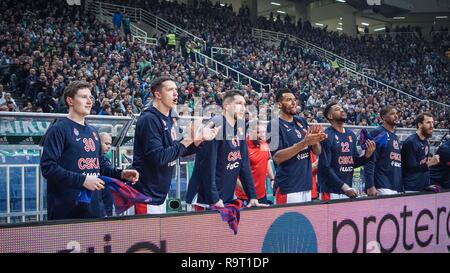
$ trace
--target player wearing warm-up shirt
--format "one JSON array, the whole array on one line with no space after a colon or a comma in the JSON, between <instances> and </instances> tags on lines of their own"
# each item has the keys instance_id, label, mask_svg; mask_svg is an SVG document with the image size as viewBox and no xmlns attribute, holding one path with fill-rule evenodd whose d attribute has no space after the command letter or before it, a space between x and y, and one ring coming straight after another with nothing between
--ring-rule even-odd
<instances>
[{"instance_id":1,"label":"player wearing warm-up shirt","mask_svg":"<svg viewBox=\"0 0 450 273\"><path fill-rule=\"evenodd\" d=\"M325 106L324 115L332 125L324 131L328 137L322 143L322 152L319 158L318 175L318 181L320 186L321 196L321 200L328 200L345 198L349 197L352 198L357 197L357 192L352 188L353 172L354 167L358 167L363 165L369 160L375 149L375 143L369 139L367 142L367 148L363 156L359 156L357 149L357 139L355 134L351 130L344 128L344 123L347 119L347 115L342 107L336 103L332 103Z\"/></svg>"},{"instance_id":2,"label":"player wearing warm-up shirt","mask_svg":"<svg viewBox=\"0 0 450 273\"><path fill-rule=\"evenodd\" d=\"M310 149L318 156L320 153L320 141L327 138L321 126L313 126L309 128L307 121L303 118L296 116L297 110L297 102L293 93L288 90L280 90L275 97L279 108L278 147L272 153L273 160L276 165L276 172L274 189L276 187L276 204L282 204L311 201L312 177L312 163L309 155ZM268 130L270 133L272 129L277 130L269 126ZM275 137L272 132L271 144Z\"/></svg>"},{"instance_id":3,"label":"player wearing warm-up shirt","mask_svg":"<svg viewBox=\"0 0 450 273\"><path fill-rule=\"evenodd\" d=\"M450 139L447 139L438 149L436 153L440 159L440 163L430 168L430 174L432 184L437 184L441 186L446 189L450 189Z\"/></svg>"},{"instance_id":4,"label":"player wearing warm-up shirt","mask_svg":"<svg viewBox=\"0 0 450 273\"><path fill-rule=\"evenodd\" d=\"M402 186L402 176L400 144L400 140L395 133L395 129L398 122L398 115L396 109L392 106L386 106L381 110L380 115L383 120L383 125L370 132L370 136L374 138L378 135L384 132L388 134L388 142L386 146L377 147L372 158L364 167L366 183L366 188L368 196L374 196L378 194L383 195L396 194L403 191Z\"/></svg>"},{"instance_id":5,"label":"player wearing warm-up shirt","mask_svg":"<svg viewBox=\"0 0 450 273\"><path fill-rule=\"evenodd\" d=\"M159 77L154 80L151 85L151 91L154 97L153 105L141 113L136 125L134 144L134 149L133 166L140 172L141 176L139 181L135 186L137 190L152 198L152 202L149 205L145 204L139 204L135 205L135 214L161 214L166 212L166 208L165 203L176 164L176 160L181 157L197 152L197 147L203 140L194 137L193 131L195 130L192 125L188 125L186 137L181 139L176 121L172 116L172 108L176 107L178 93L176 83L169 77ZM217 129L204 128L213 138L217 132Z\"/></svg>"},{"instance_id":6,"label":"player wearing warm-up shirt","mask_svg":"<svg viewBox=\"0 0 450 273\"><path fill-rule=\"evenodd\" d=\"M402 181L405 192L414 192L421 191L430 185L430 178L429 167L439 164L440 159L439 155L435 155L431 158L429 158L429 144L428 139L432 136L434 125L434 121L433 116L429 113L421 113L416 117L415 122L417 130L414 134L409 136L402 144L401 153L403 172L403 177Z\"/></svg>"},{"instance_id":7,"label":"player wearing warm-up shirt","mask_svg":"<svg viewBox=\"0 0 450 273\"><path fill-rule=\"evenodd\" d=\"M256 196L253 179L251 174L248 156L248 151L245 136L245 124L244 120L245 108L245 100L242 92L237 90L227 91L223 99L223 114L215 116L208 123L220 129L217 136L214 140L203 143L202 147L196 155L196 159L192 176L189 182L188 189L186 196L186 202L192 205L193 209L199 211L212 206L221 207L237 198L234 194L238 177L240 177L244 191L250 200L248 206L260 206Z\"/></svg>"},{"instance_id":8,"label":"player wearing warm-up shirt","mask_svg":"<svg viewBox=\"0 0 450 273\"><path fill-rule=\"evenodd\" d=\"M136 182L139 177L138 171L132 170L119 171L113 169L101 160L101 147L97 130L85 122L85 118L90 112L93 104L93 100L90 89L90 84L82 81L74 81L69 84L64 91L64 100L69 109L68 116L59 120L49 128L45 136L43 147L43 152L40 163L43 176L47 179L48 220L101 217L99 205L101 191L104 187L104 182L96 176L102 175L120 179L124 179Z\"/></svg>"}]
</instances>

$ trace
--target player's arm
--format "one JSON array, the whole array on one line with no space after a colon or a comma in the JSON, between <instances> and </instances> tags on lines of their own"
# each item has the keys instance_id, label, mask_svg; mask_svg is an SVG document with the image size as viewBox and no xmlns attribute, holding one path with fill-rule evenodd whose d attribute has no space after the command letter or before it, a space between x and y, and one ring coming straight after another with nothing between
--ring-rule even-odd
<instances>
[{"instance_id":1,"label":"player's arm","mask_svg":"<svg viewBox=\"0 0 450 273\"><path fill-rule=\"evenodd\" d=\"M114 169L111 163L108 158L104 155L100 155L99 157L100 167L100 173L102 176L106 176L118 179L122 179L121 178L122 171L120 170Z\"/></svg>"},{"instance_id":2,"label":"player's arm","mask_svg":"<svg viewBox=\"0 0 450 273\"><path fill-rule=\"evenodd\" d=\"M428 171L428 164L426 163L420 164L420 162L417 162L416 157L416 150L414 147L414 143L411 141L405 141L402 146L401 151L402 164L402 168L405 168L408 172L415 173L425 172Z\"/></svg>"},{"instance_id":3,"label":"player's arm","mask_svg":"<svg viewBox=\"0 0 450 273\"><path fill-rule=\"evenodd\" d=\"M248 157L248 150L246 141L242 141L241 149L242 161L242 165L240 169L239 176L241 180L243 189L247 196L249 200L254 199L256 199L256 191L255 189L253 177L252 178L250 164Z\"/></svg>"},{"instance_id":4,"label":"player's arm","mask_svg":"<svg viewBox=\"0 0 450 273\"><path fill-rule=\"evenodd\" d=\"M272 167L272 163L271 165L270 160L268 160L267 167L267 175L272 182L275 178L275 177Z\"/></svg>"},{"instance_id":5,"label":"player's arm","mask_svg":"<svg viewBox=\"0 0 450 273\"><path fill-rule=\"evenodd\" d=\"M63 168L58 163L64 151L66 136L61 127L51 126L46 134L43 147L43 151L40 163L41 169L43 176L47 179L47 183L52 183L63 184L68 187L79 189L82 189L86 177L82 174L70 171Z\"/></svg>"},{"instance_id":6,"label":"player's arm","mask_svg":"<svg viewBox=\"0 0 450 273\"><path fill-rule=\"evenodd\" d=\"M192 144L192 141L188 140L176 141L173 142L174 145L167 148L163 147L162 137L160 134L161 130L153 119L149 119L142 123L142 139L146 140L143 148L144 150L145 157L151 165L158 166L158 167L166 165L182 156L186 151L188 146Z\"/></svg>"},{"instance_id":7,"label":"player's arm","mask_svg":"<svg viewBox=\"0 0 450 273\"><path fill-rule=\"evenodd\" d=\"M292 146L278 151L273 155L273 159L276 164L278 165L288 160L297 155L297 154L308 146L304 141L300 141Z\"/></svg>"},{"instance_id":8,"label":"player's arm","mask_svg":"<svg viewBox=\"0 0 450 273\"><path fill-rule=\"evenodd\" d=\"M358 153L355 141L353 144L354 146L353 152L354 151L353 157L354 159L354 167L359 167L364 165L370 161L371 161L371 159L376 150L376 143L371 140L367 140L366 144L367 146L364 155L360 156Z\"/></svg>"},{"instance_id":9,"label":"player's arm","mask_svg":"<svg viewBox=\"0 0 450 273\"><path fill-rule=\"evenodd\" d=\"M216 140L204 142L202 149L197 153L196 160L201 160L199 163L202 168L202 175L204 179L202 179L202 186L204 190L205 198L205 202L211 205L215 204L221 200L216 184L216 168L218 148L218 141Z\"/></svg>"},{"instance_id":10,"label":"player's arm","mask_svg":"<svg viewBox=\"0 0 450 273\"><path fill-rule=\"evenodd\" d=\"M318 175L322 176L327 183L329 183L337 187L342 189L343 187L345 188L346 183L342 180L339 177L332 168L331 164L332 158L331 144L329 140L327 139L321 143L322 145L322 151L319 157L318 168Z\"/></svg>"}]
</instances>

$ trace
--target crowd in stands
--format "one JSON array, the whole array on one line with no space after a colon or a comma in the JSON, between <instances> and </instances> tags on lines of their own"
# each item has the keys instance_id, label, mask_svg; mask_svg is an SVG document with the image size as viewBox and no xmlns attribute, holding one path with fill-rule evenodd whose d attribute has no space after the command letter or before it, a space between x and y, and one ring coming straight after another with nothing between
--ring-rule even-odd
<instances>
[{"instance_id":1,"label":"crowd in stands","mask_svg":"<svg viewBox=\"0 0 450 273\"><path fill-rule=\"evenodd\" d=\"M220 104L223 91L232 87L233 82L195 63L193 59L182 55L183 50L170 48L164 44L165 34L161 35L159 45L155 47L132 41L129 33L108 23L103 23L80 7L68 6L65 2L29 1L2 1L1 7L4 12L0 16L0 68L3 73L0 89L0 109L6 111L63 112L67 111L62 99L62 92L70 80L85 80L91 83L95 102L92 114L111 115L127 115L139 113L151 99L149 84L153 78L166 74L175 78L179 89L179 103L193 108L194 97L201 97L204 104ZM271 84L271 90L261 90L254 86L243 86L248 104L259 104L274 105L274 90L286 87L294 91L302 108L302 114L311 122L325 122L321 110L327 102L336 101L342 104L349 113L349 124L375 126L380 124L379 111L382 106L388 103L396 106L401 113L401 127L411 127L416 113L431 110L436 114L437 128L449 128L449 113L429 107L431 104L366 85L353 78L343 70L335 69L315 55L289 42L269 43L251 37L250 22L248 9L243 7L237 15L233 14L232 7L196 1L196 7L189 7L172 2L139 1L139 6L204 39L207 44L207 54L212 46L234 49L234 54L217 56L224 63L262 82ZM274 22L259 18L256 27L291 33L377 71L377 77L389 84L419 97L449 103L449 81L448 64L438 52L439 46L448 36L441 34L433 36L433 44L413 35L399 38L365 37L358 39L311 27L309 23ZM137 6L137 1L120 1L124 5ZM22 104L18 106L12 97L21 98Z\"/></svg>"}]
</instances>

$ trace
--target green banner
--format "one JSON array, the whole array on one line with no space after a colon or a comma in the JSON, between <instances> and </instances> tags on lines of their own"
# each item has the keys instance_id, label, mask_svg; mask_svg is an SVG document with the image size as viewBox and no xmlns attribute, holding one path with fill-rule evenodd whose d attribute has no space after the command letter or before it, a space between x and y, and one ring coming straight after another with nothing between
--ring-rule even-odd
<instances>
[{"instance_id":1,"label":"green banner","mask_svg":"<svg viewBox=\"0 0 450 273\"><path fill-rule=\"evenodd\" d=\"M10 121L8 120L0 120L0 137L9 136L27 136L25 137L34 136L43 136L51 123L50 121L43 121L21 120Z\"/></svg>"}]
</instances>

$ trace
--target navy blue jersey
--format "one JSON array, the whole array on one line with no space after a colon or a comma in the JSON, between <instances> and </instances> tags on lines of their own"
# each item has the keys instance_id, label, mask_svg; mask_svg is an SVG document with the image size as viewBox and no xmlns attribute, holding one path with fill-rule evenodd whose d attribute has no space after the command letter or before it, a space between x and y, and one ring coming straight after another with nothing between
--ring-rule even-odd
<instances>
[{"instance_id":1,"label":"navy blue jersey","mask_svg":"<svg viewBox=\"0 0 450 273\"><path fill-rule=\"evenodd\" d=\"M345 184L352 187L354 167L358 167L363 165L370 160L364 156L359 156L357 149L357 138L351 129L345 129L344 133L340 133L332 127L328 127L325 131L328 137L323 141L321 143L322 150L319 158L318 169L318 182L320 186L320 191L326 193L345 194L341 187Z\"/></svg>"},{"instance_id":2,"label":"navy blue jersey","mask_svg":"<svg viewBox=\"0 0 450 273\"><path fill-rule=\"evenodd\" d=\"M437 150L436 154L440 156L440 163L434 166L430 167L430 172L431 182L438 184L449 190L450 186L450 139L449 139L441 145Z\"/></svg>"},{"instance_id":3,"label":"navy blue jersey","mask_svg":"<svg viewBox=\"0 0 450 273\"><path fill-rule=\"evenodd\" d=\"M234 198L234 194L238 177L240 178L246 195L252 199L256 198L256 193L250 167L248 156L248 150L243 126L238 126L232 127L221 114L210 120L217 126L221 126L217 136L214 140L203 143L203 147L196 155L195 166L188 187L186 198L187 203L191 204L194 200L194 197L198 194L196 202L198 203L211 205L222 199L224 203L230 203Z\"/></svg>"},{"instance_id":4,"label":"navy blue jersey","mask_svg":"<svg viewBox=\"0 0 450 273\"><path fill-rule=\"evenodd\" d=\"M140 174L140 178L134 187L142 193L152 198L151 205L161 205L165 200L170 187L171 181L176 164L176 160L182 156L187 155L195 145L191 145L188 150L178 139L180 139L179 129L171 115L167 116L158 111L155 107L151 106L141 114L136 124L134 144L133 166Z\"/></svg>"},{"instance_id":5,"label":"navy blue jersey","mask_svg":"<svg viewBox=\"0 0 450 273\"><path fill-rule=\"evenodd\" d=\"M120 179L121 172L113 170L110 165L105 165L103 161L99 160L101 153L101 147L97 131L94 127L87 125L81 125L67 118L62 118L49 128L45 136L43 151L40 164L43 176L47 179L48 219L62 219L96 217L100 217L105 214L98 208L100 199L101 191L93 191L91 203L82 203L78 202L78 198L83 187L86 175L103 175Z\"/></svg>"},{"instance_id":6,"label":"navy blue jersey","mask_svg":"<svg viewBox=\"0 0 450 273\"><path fill-rule=\"evenodd\" d=\"M295 156L279 164L275 164L276 167L275 186L280 189L281 194L285 194L312 190L312 166L310 156L310 148L308 147L301 151ZM279 151L290 147L304 139L308 125L307 121L303 118L295 116L293 122L288 122L280 118L279 119L279 139L278 148L271 152L272 156Z\"/></svg>"},{"instance_id":7,"label":"navy blue jersey","mask_svg":"<svg viewBox=\"0 0 450 273\"><path fill-rule=\"evenodd\" d=\"M401 150L402 168L403 172L402 173L403 177L402 179L403 187L405 191L421 191L430 184L430 178L428 166L427 164L429 152L429 144L426 139L422 141L416 133L412 134L403 142Z\"/></svg>"},{"instance_id":8,"label":"navy blue jersey","mask_svg":"<svg viewBox=\"0 0 450 273\"><path fill-rule=\"evenodd\" d=\"M395 133L393 133L381 126L369 133L373 138L383 132L388 133L388 145L381 147L377 147L370 161L364 166L366 182L366 190L374 185L376 189L383 188L399 192L403 192L402 183L402 168L400 145L400 141Z\"/></svg>"}]
</instances>

